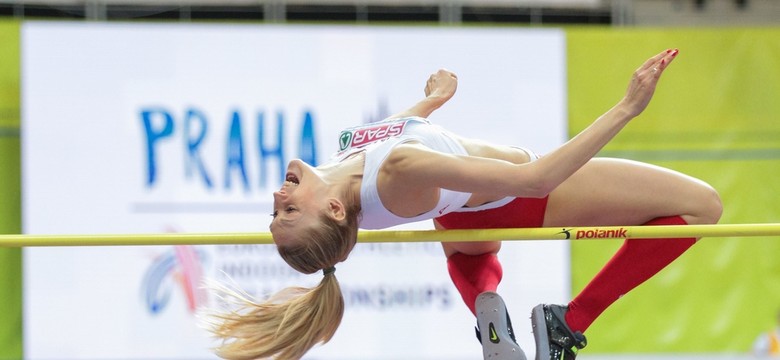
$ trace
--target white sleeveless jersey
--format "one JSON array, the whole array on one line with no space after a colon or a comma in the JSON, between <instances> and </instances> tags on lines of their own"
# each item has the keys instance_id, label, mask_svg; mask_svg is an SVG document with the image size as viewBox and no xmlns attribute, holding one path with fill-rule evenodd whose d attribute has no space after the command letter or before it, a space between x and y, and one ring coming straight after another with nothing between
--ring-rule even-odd
<instances>
[{"instance_id":1,"label":"white sleeveless jersey","mask_svg":"<svg viewBox=\"0 0 780 360\"><path fill-rule=\"evenodd\" d=\"M441 127L431 123L426 119L418 117L410 117L383 121L347 129L341 132L339 139L340 150L331 161L340 161L360 151L365 151L365 163L360 195L362 212L362 217L359 226L364 229L382 229L401 224L432 219L451 212L477 211L500 207L510 202L514 198L510 197L476 207L468 208L464 206L473 194L441 189L438 204L428 212L409 218L397 216L386 209L381 202L377 189L377 177L382 164L397 145L409 142L417 142L433 150L445 153L459 155L469 155L452 134Z\"/></svg>"}]
</instances>

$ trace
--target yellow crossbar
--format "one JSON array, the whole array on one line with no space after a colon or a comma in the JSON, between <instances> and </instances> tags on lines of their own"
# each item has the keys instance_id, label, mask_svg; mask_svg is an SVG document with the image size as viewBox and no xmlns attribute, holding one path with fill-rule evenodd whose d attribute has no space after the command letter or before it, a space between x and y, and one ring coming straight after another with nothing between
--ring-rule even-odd
<instances>
[{"instance_id":1,"label":"yellow crossbar","mask_svg":"<svg viewBox=\"0 0 780 360\"><path fill-rule=\"evenodd\" d=\"M619 226L597 227L545 228L462 230L402 230L360 231L358 241L366 243L399 242L451 242L513 240L578 240L639 238L716 237L735 237L776 236L780 235L780 224L774 223L762 224L732 224L672 226ZM273 244L271 233L172 233L138 234L25 235L0 235L0 247L79 246L184 245L266 244Z\"/></svg>"}]
</instances>

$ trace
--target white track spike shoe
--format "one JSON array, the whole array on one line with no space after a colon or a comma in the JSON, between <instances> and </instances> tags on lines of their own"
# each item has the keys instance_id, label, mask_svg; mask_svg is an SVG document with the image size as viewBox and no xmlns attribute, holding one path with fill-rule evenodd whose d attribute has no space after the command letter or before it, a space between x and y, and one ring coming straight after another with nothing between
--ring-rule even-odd
<instances>
[{"instance_id":1,"label":"white track spike shoe","mask_svg":"<svg viewBox=\"0 0 780 360\"><path fill-rule=\"evenodd\" d=\"M509 316L502 298L496 292L484 292L478 296L475 303L478 327L476 328L478 340L482 343L484 360L527 360L526 356L516 341Z\"/></svg>"}]
</instances>

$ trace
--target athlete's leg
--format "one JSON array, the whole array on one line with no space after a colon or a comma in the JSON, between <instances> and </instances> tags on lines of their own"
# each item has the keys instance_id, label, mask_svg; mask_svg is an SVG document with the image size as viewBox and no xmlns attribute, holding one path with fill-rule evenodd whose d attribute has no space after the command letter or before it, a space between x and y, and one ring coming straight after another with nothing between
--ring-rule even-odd
<instances>
[{"instance_id":1,"label":"athlete's leg","mask_svg":"<svg viewBox=\"0 0 780 360\"><path fill-rule=\"evenodd\" d=\"M443 243L444 252L448 259L448 267L452 279L470 310L475 313L474 302L478 294L487 291L495 291L502 276L502 269L497 257L501 246L501 242L464 242L462 243ZM479 229L505 227L538 227L542 225L547 198L515 201L499 209L465 213L450 213L433 221L437 229ZM502 160L519 164L534 160L537 156L525 148L505 146L496 146L481 141L467 140L467 149L469 154Z\"/></svg>"},{"instance_id":2,"label":"athlete's leg","mask_svg":"<svg viewBox=\"0 0 780 360\"><path fill-rule=\"evenodd\" d=\"M679 215L689 224L705 224L716 223L719 219L722 208L717 192L704 182L686 175L664 168L628 160L596 158L592 160L558 187L550 194L546 213L544 219L544 226L595 226L643 224L655 218Z\"/></svg>"},{"instance_id":3,"label":"athlete's leg","mask_svg":"<svg viewBox=\"0 0 780 360\"><path fill-rule=\"evenodd\" d=\"M475 242L471 243L442 243L447 259L448 271L453 282L468 308L476 315L475 302L479 294L489 291L494 293L503 276L503 270L497 256L501 246L501 242ZM439 223L435 222L436 229L445 229Z\"/></svg>"},{"instance_id":4,"label":"athlete's leg","mask_svg":"<svg viewBox=\"0 0 780 360\"><path fill-rule=\"evenodd\" d=\"M550 194L543 225L548 227L569 226L629 225L672 225L716 223L721 215L722 206L715 190L701 181L670 170L631 161L612 159L593 159ZM561 359L574 359L578 348L584 347L586 343L582 334L603 311L621 296L651 277L670 263L695 243L696 239L658 239L636 240L627 239L622 247L581 292L565 307L557 305L538 305L531 313L537 347L536 360Z\"/></svg>"},{"instance_id":5,"label":"athlete's leg","mask_svg":"<svg viewBox=\"0 0 780 360\"><path fill-rule=\"evenodd\" d=\"M475 313L474 302L479 294L486 291L495 291L502 275L502 269L497 257L498 252L501 246L501 242L466 242L462 243L443 243L444 251L448 258L448 266L451 277L468 307ZM475 212L451 213L436 219L435 224L438 229L475 229L523 227L538 227L542 225L547 201L545 197L544 199L517 199L499 208Z\"/></svg>"},{"instance_id":6,"label":"athlete's leg","mask_svg":"<svg viewBox=\"0 0 780 360\"><path fill-rule=\"evenodd\" d=\"M508 312L503 301L496 291L502 276L502 268L497 256L501 246L501 242L474 242L472 243L443 243L451 278L471 311L476 315L478 327L477 335L482 344L484 358L494 360L510 359L515 360L526 360L525 355L516 342ZM541 227L547 202L545 199L516 199L500 208L482 211L465 213L451 213L435 220L436 229L474 229L516 227Z\"/></svg>"},{"instance_id":7,"label":"athlete's leg","mask_svg":"<svg viewBox=\"0 0 780 360\"><path fill-rule=\"evenodd\" d=\"M718 222L722 211L720 200L715 190L701 181L673 171L641 163L614 159L594 159L550 194L544 226L629 225L641 224L656 225L709 224ZM697 239L656 239L638 240L627 240L616 254L569 305L565 320L572 329L584 332L604 310L621 296L651 277L674 260L691 246Z\"/></svg>"},{"instance_id":8,"label":"athlete's leg","mask_svg":"<svg viewBox=\"0 0 780 360\"><path fill-rule=\"evenodd\" d=\"M465 303L477 319L476 335L483 347L483 355L485 360L526 360L525 354L516 342L508 312L502 298L496 293L498 285L502 279L503 271L497 256L501 242L476 242L472 243L443 243L447 261L448 271L452 280ZM435 225L437 229L446 229L436 220Z\"/></svg>"}]
</instances>

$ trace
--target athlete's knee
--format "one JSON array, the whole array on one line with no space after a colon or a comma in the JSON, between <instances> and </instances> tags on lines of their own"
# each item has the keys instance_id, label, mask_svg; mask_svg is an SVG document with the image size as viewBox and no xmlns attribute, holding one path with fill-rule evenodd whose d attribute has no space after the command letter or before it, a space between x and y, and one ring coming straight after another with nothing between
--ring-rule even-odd
<instances>
[{"instance_id":1,"label":"athlete's knee","mask_svg":"<svg viewBox=\"0 0 780 360\"><path fill-rule=\"evenodd\" d=\"M446 242L442 243L446 256L448 257L456 253L462 253L466 255L480 255L490 253L497 254L501 247L501 241L480 241L478 242L452 242L454 243Z\"/></svg>"},{"instance_id":2,"label":"athlete's knee","mask_svg":"<svg viewBox=\"0 0 780 360\"><path fill-rule=\"evenodd\" d=\"M719 194L715 189L708 185L703 187L696 201L696 210L693 216L692 222L700 224L715 224L720 220L723 210L723 205Z\"/></svg>"},{"instance_id":3,"label":"athlete's knee","mask_svg":"<svg viewBox=\"0 0 780 360\"><path fill-rule=\"evenodd\" d=\"M720 219L722 215L723 211L723 205L719 194L714 188L710 187L710 189L706 207L706 211L708 223L713 224L717 223Z\"/></svg>"}]
</instances>

